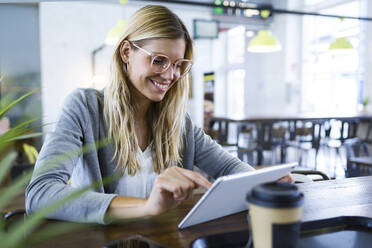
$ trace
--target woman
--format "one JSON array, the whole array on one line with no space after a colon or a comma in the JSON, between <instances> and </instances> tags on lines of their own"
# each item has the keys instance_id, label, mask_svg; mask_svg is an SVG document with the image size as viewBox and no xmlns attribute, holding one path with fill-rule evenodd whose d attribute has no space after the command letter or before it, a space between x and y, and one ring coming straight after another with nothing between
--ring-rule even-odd
<instances>
[{"instance_id":1,"label":"woman","mask_svg":"<svg viewBox=\"0 0 372 248\"><path fill-rule=\"evenodd\" d=\"M35 173L26 191L26 209L29 213L69 194L78 188L114 175L121 175L118 179L85 194L51 214L51 218L83 222L92 222L105 223L107 215L117 218L127 218L156 215L176 206L189 197L194 189L200 187L208 188L212 184L198 173L193 171L194 164L213 178L224 175L253 170L250 166L233 157L226 152L199 128L195 127L186 112L186 107L189 91L188 73L192 65L193 51L192 41L186 28L180 19L167 8L160 6L146 6L135 13L127 25L113 56L111 80L103 92L87 89L78 89L67 98L55 130L47 138L40 153L35 169L41 169L46 161L65 152L79 149L86 144L91 144L98 140L111 138L114 143L107 146L64 161L57 167L42 173Z\"/></svg>"}]
</instances>

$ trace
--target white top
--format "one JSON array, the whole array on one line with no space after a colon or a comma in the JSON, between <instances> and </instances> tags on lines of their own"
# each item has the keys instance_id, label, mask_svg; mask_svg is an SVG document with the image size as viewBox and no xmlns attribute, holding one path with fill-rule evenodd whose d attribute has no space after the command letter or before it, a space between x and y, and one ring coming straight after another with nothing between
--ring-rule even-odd
<instances>
[{"instance_id":1,"label":"white top","mask_svg":"<svg viewBox=\"0 0 372 248\"><path fill-rule=\"evenodd\" d=\"M159 175L154 171L153 164L152 155L151 144L143 151L139 148L137 153L138 161L140 165L140 170L133 176L128 174L128 170L126 169L124 174L119 181L118 185L114 192L114 193L119 194L123 196L130 196L140 198L145 198L149 196L151 192L154 182Z\"/></svg>"}]
</instances>

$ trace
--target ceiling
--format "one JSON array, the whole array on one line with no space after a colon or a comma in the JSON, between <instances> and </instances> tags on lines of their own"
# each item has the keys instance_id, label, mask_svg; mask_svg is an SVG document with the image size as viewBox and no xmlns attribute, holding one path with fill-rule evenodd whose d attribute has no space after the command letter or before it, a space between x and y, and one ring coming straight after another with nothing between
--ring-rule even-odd
<instances>
[{"instance_id":1,"label":"ceiling","mask_svg":"<svg viewBox=\"0 0 372 248\"><path fill-rule=\"evenodd\" d=\"M275 9L275 7L279 8L280 7L288 1L286 0L248 0L235 0L233 1L239 2L243 2L255 4L262 5L266 5L271 4ZM213 0L174 0L172 1L179 2L188 2L192 3L193 2L208 3L212 3L215 1Z\"/></svg>"},{"instance_id":2,"label":"ceiling","mask_svg":"<svg viewBox=\"0 0 372 248\"><path fill-rule=\"evenodd\" d=\"M278 0L274 1L272 0L247 0L245 1L240 1L242 2L253 3L262 4L266 4L276 2L278 2ZM180 0L178 1L195 2L212 3L215 1L213 0ZM280 1L282 0L279 0Z\"/></svg>"}]
</instances>

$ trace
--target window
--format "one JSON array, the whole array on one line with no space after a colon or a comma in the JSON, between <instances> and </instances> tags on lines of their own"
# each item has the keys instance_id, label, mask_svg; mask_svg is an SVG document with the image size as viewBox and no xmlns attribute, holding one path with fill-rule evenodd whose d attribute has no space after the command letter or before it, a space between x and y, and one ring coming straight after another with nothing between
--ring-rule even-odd
<instances>
[{"instance_id":1,"label":"window","mask_svg":"<svg viewBox=\"0 0 372 248\"><path fill-rule=\"evenodd\" d=\"M244 90L245 74L245 70L243 69L237 69L235 70L229 70L228 73L227 81L228 85L227 86L228 100L227 105L228 103L228 115L234 116L235 115L244 115Z\"/></svg>"},{"instance_id":2,"label":"window","mask_svg":"<svg viewBox=\"0 0 372 248\"><path fill-rule=\"evenodd\" d=\"M238 26L227 31L227 60L228 62L226 66L227 68L227 80L226 84L227 94L227 115L244 115L244 99L245 71L244 67L245 59L245 36L246 30L244 26Z\"/></svg>"},{"instance_id":3,"label":"window","mask_svg":"<svg viewBox=\"0 0 372 248\"><path fill-rule=\"evenodd\" d=\"M227 47L228 53L227 52L228 58L228 63L231 64L239 64L244 63L244 58L245 52L244 54L245 48L245 28L242 26L238 26L228 31Z\"/></svg>"},{"instance_id":4,"label":"window","mask_svg":"<svg viewBox=\"0 0 372 248\"><path fill-rule=\"evenodd\" d=\"M360 21L347 19L342 21L335 18L304 16L303 27L304 32L303 39L303 49L302 100L302 112L309 112L342 113L355 112L357 108L359 96L359 89L362 70L360 64L360 56L359 49L361 41L360 38ZM350 2L320 11L321 13L354 16L358 16L360 9L360 1L350 1ZM352 44L354 48L352 51L336 53L328 50L330 44L338 37L346 37Z\"/></svg>"}]
</instances>

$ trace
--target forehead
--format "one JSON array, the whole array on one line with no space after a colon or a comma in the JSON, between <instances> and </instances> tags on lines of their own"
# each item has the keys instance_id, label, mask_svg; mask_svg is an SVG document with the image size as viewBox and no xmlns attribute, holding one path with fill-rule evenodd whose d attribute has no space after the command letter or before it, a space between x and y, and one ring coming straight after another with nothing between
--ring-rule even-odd
<instances>
[{"instance_id":1,"label":"forehead","mask_svg":"<svg viewBox=\"0 0 372 248\"><path fill-rule=\"evenodd\" d=\"M153 53L163 54L168 56L169 57L173 60L179 59L184 57L186 46L185 40L182 38L176 39L158 38L160 39L155 39L147 40L147 41L143 43L142 47L152 52Z\"/></svg>"}]
</instances>

